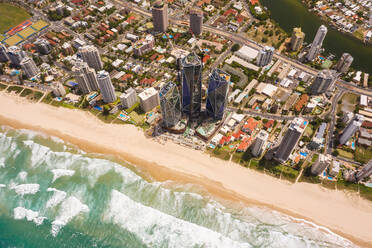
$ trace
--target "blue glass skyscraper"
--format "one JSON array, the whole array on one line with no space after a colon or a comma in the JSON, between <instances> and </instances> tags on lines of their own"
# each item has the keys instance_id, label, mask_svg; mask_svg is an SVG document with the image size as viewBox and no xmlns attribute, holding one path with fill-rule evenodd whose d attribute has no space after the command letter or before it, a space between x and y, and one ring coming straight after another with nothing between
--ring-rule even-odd
<instances>
[{"instance_id":1,"label":"blue glass skyscraper","mask_svg":"<svg viewBox=\"0 0 372 248\"><path fill-rule=\"evenodd\" d=\"M181 108L181 101L179 93L177 86L173 83L172 82L168 82L164 87L162 87L159 93L161 110L163 119L163 123L165 127L169 128L175 126L180 120L182 115Z\"/></svg>"},{"instance_id":2,"label":"blue glass skyscraper","mask_svg":"<svg viewBox=\"0 0 372 248\"><path fill-rule=\"evenodd\" d=\"M207 114L214 119L219 120L224 117L224 113L227 103L227 96L229 88L230 75L219 69L214 69L209 78L208 93L206 106Z\"/></svg>"},{"instance_id":3,"label":"blue glass skyscraper","mask_svg":"<svg viewBox=\"0 0 372 248\"><path fill-rule=\"evenodd\" d=\"M202 73L203 65L198 55L194 53L190 53L185 57L181 61L181 67L180 76L182 88L182 109L183 113L187 114L191 118L197 118L200 114L201 109L202 93Z\"/></svg>"}]
</instances>

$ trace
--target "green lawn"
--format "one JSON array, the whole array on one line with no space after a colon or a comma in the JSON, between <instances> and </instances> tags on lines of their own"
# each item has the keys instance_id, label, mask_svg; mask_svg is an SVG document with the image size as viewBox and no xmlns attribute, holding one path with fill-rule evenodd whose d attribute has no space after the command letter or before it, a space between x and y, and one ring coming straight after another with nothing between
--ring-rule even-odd
<instances>
[{"instance_id":1,"label":"green lawn","mask_svg":"<svg viewBox=\"0 0 372 248\"><path fill-rule=\"evenodd\" d=\"M309 123L305 130L304 135L305 133L305 136L311 137L312 136L314 132L313 128L314 127L310 124Z\"/></svg>"},{"instance_id":2,"label":"green lawn","mask_svg":"<svg viewBox=\"0 0 372 248\"><path fill-rule=\"evenodd\" d=\"M7 92L14 92L18 94L19 93L23 90L23 87L17 86L10 86L7 88Z\"/></svg>"},{"instance_id":3,"label":"green lawn","mask_svg":"<svg viewBox=\"0 0 372 248\"><path fill-rule=\"evenodd\" d=\"M23 22L31 17L26 10L14 5L4 3L0 3L0 33L3 33L11 28L12 28Z\"/></svg>"},{"instance_id":4,"label":"green lawn","mask_svg":"<svg viewBox=\"0 0 372 248\"><path fill-rule=\"evenodd\" d=\"M2 84L0 84L0 90L4 90L8 85Z\"/></svg>"},{"instance_id":5,"label":"green lawn","mask_svg":"<svg viewBox=\"0 0 372 248\"><path fill-rule=\"evenodd\" d=\"M304 93L305 92L305 88L299 85L295 90L299 92Z\"/></svg>"},{"instance_id":6,"label":"green lawn","mask_svg":"<svg viewBox=\"0 0 372 248\"><path fill-rule=\"evenodd\" d=\"M357 146L355 152L355 160L362 163L366 163L370 160L372 159L372 147L366 148L365 147L361 147Z\"/></svg>"},{"instance_id":7,"label":"green lawn","mask_svg":"<svg viewBox=\"0 0 372 248\"><path fill-rule=\"evenodd\" d=\"M142 124L144 121L144 115L140 115L136 113L138 112L133 111L128 115L138 124Z\"/></svg>"},{"instance_id":8,"label":"green lawn","mask_svg":"<svg viewBox=\"0 0 372 248\"><path fill-rule=\"evenodd\" d=\"M103 115L103 113L98 114L97 117L101 120L106 123L110 123L116 119L120 112L116 113L118 114L113 115L111 114L107 115Z\"/></svg>"},{"instance_id":9,"label":"green lawn","mask_svg":"<svg viewBox=\"0 0 372 248\"><path fill-rule=\"evenodd\" d=\"M29 89L25 88L27 89L24 89L20 95L22 97L28 96L29 95L33 93L33 91Z\"/></svg>"},{"instance_id":10,"label":"green lawn","mask_svg":"<svg viewBox=\"0 0 372 248\"><path fill-rule=\"evenodd\" d=\"M358 95L351 93L347 93L343 96L342 100L345 101L346 101L351 104L355 104L357 103Z\"/></svg>"},{"instance_id":11,"label":"green lawn","mask_svg":"<svg viewBox=\"0 0 372 248\"><path fill-rule=\"evenodd\" d=\"M339 156L349 159L353 159L354 157L352 153L346 151L341 149L337 149L338 153L339 151Z\"/></svg>"},{"instance_id":12,"label":"green lawn","mask_svg":"<svg viewBox=\"0 0 372 248\"><path fill-rule=\"evenodd\" d=\"M311 162L314 163L318 160L319 156L319 155L315 153L312 158Z\"/></svg>"},{"instance_id":13,"label":"green lawn","mask_svg":"<svg viewBox=\"0 0 372 248\"><path fill-rule=\"evenodd\" d=\"M229 160L230 158L230 154L229 150L224 148L225 147L219 147L215 148L212 152L211 150L211 155L219 158L225 160Z\"/></svg>"}]
</instances>

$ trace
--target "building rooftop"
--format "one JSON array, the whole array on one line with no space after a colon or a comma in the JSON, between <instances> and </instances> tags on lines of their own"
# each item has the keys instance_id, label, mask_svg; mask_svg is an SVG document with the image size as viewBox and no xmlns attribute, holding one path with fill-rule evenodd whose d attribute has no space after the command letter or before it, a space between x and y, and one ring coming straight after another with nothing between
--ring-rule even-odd
<instances>
[{"instance_id":1,"label":"building rooftop","mask_svg":"<svg viewBox=\"0 0 372 248\"><path fill-rule=\"evenodd\" d=\"M149 88L145 90L138 95L139 98L144 101L153 96L154 95L158 94L157 90L155 88L151 87L152 88Z\"/></svg>"}]
</instances>

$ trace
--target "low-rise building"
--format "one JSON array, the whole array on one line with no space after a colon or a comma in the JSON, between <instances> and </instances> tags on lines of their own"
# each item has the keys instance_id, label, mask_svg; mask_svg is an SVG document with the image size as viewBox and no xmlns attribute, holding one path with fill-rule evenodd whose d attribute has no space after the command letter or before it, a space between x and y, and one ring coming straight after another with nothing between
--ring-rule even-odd
<instances>
[{"instance_id":1,"label":"low-rise building","mask_svg":"<svg viewBox=\"0 0 372 248\"><path fill-rule=\"evenodd\" d=\"M120 95L120 101L123 108L127 109L132 107L137 101L137 96L136 91L132 88L128 88L124 93Z\"/></svg>"},{"instance_id":2,"label":"low-rise building","mask_svg":"<svg viewBox=\"0 0 372 248\"><path fill-rule=\"evenodd\" d=\"M156 89L152 87L150 88L149 88L140 93L138 96L140 99L140 103L141 109L145 112L147 112L159 105L159 96L157 90L154 90Z\"/></svg>"},{"instance_id":3,"label":"low-rise building","mask_svg":"<svg viewBox=\"0 0 372 248\"><path fill-rule=\"evenodd\" d=\"M139 56L141 56L146 53L152 50L154 46L155 42L154 36L153 36L150 34L149 34L144 38L139 40L133 45L133 49L134 55Z\"/></svg>"}]
</instances>

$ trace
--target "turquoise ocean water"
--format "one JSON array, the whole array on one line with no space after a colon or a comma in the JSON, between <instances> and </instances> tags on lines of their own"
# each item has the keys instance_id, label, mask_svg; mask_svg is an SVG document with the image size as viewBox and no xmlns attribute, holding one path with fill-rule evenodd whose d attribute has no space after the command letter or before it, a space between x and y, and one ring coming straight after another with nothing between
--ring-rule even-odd
<instances>
[{"instance_id":1,"label":"turquoise ocean water","mask_svg":"<svg viewBox=\"0 0 372 248\"><path fill-rule=\"evenodd\" d=\"M151 180L146 180L133 170L107 159L92 154L88 154L56 138L25 130L16 130L1 126L0 131L0 248L14 247L37 248L49 247L56 248L93 247L132 248L153 247L198 248L221 247L225 248L246 247L355 247L352 243L322 227L264 208L236 206L232 204L221 204L206 194L189 185L181 185L173 183L162 183Z\"/></svg>"}]
</instances>

